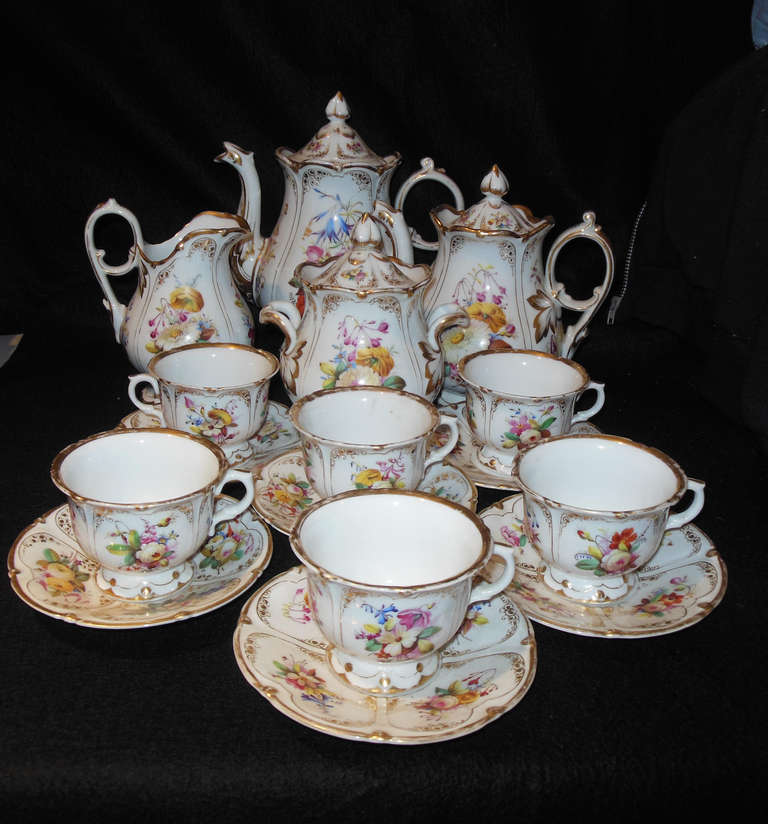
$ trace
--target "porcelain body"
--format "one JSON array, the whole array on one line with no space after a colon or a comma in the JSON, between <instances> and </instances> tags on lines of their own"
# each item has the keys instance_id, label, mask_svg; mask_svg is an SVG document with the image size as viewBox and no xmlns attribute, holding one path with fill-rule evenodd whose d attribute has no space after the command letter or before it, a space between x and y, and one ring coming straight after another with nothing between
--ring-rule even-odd
<instances>
[{"instance_id":1,"label":"porcelain body","mask_svg":"<svg viewBox=\"0 0 768 824\"><path fill-rule=\"evenodd\" d=\"M290 536L293 550L306 569L311 609L317 625L332 646L331 665L353 685L378 694L411 689L437 670L440 650L450 642L462 624L469 604L489 599L505 588L515 574L511 548L494 546L483 523L469 510L421 493L379 490L347 493L323 501L302 515ZM505 560L505 571L495 583L473 583L473 576L483 568L495 551Z\"/></svg>"},{"instance_id":2,"label":"porcelain body","mask_svg":"<svg viewBox=\"0 0 768 824\"><path fill-rule=\"evenodd\" d=\"M458 370L461 381L466 388L465 416L473 436L481 446L480 460L493 465L511 466L519 449L544 438L569 432L573 424L588 420L602 408L604 401L604 385L590 380L584 368L573 361L530 350L482 350L460 360ZM585 391L596 390L597 398L590 408L574 414L574 405Z\"/></svg>"},{"instance_id":3,"label":"porcelain body","mask_svg":"<svg viewBox=\"0 0 768 824\"><path fill-rule=\"evenodd\" d=\"M267 417L269 384L279 365L276 357L265 351L235 344L199 344L177 348L153 357L147 372L129 377L128 395L138 409L165 426L205 438L222 448L231 466L249 459L253 456L251 440L262 427ZM136 394L137 386L147 382L160 400L159 406L141 401Z\"/></svg>"},{"instance_id":4,"label":"porcelain body","mask_svg":"<svg viewBox=\"0 0 768 824\"><path fill-rule=\"evenodd\" d=\"M193 579L194 568L190 560L215 530L214 499L226 483L238 481L245 486L245 495L239 500L216 510L216 522L235 518L249 506L253 496L253 482L250 474L228 469L223 453L212 443L169 429L129 430L119 429L93 436L63 449L54 460L51 471L52 482L67 495L75 536L84 553L98 565L97 582L102 589L119 597L144 600L172 593Z\"/></svg>"},{"instance_id":5,"label":"porcelain body","mask_svg":"<svg viewBox=\"0 0 768 824\"><path fill-rule=\"evenodd\" d=\"M437 306L426 316L423 307L423 296L431 275L429 267L412 265L383 254L381 233L376 222L364 215L353 231L353 243L349 251L324 264L304 264L297 270L307 302L303 316L291 302L276 301L264 307L258 316L262 322L273 322L283 331L285 338L280 355L281 375L287 392L293 401L318 390L347 386L366 385L402 389L431 401L439 392L443 377L442 354L438 337L446 327L468 324L466 313L452 304Z\"/></svg>"},{"instance_id":6,"label":"porcelain body","mask_svg":"<svg viewBox=\"0 0 768 824\"><path fill-rule=\"evenodd\" d=\"M432 210L431 217L438 233L437 255L433 265L433 277L425 297L426 309L449 302L466 310L472 321L467 329L447 331L442 337L446 374L445 392L461 395L465 389L457 379L458 362L466 355L485 349L531 349L569 357L586 332L586 326L608 293L613 277L613 256L610 244L590 211L584 214L582 223L567 230L557 237L545 261L542 250L544 239L554 224L552 218L536 219L526 207L510 205L502 199L508 189L507 179L495 165L482 181L483 200L464 211L445 206ZM577 238L587 238L596 242L604 252L605 266L600 285L595 288L591 298L581 301L572 299L554 274L556 260L565 243ZM401 249L409 234L401 215L393 212L388 215ZM581 316L571 327L563 328L561 318L563 307L580 312ZM377 213L381 218L385 210L381 206Z\"/></svg>"},{"instance_id":7,"label":"porcelain body","mask_svg":"<svg viewBox=\"0 0 768 824\"><path fill-rule=\"evenodd\" d=\"M302 150L276 149L276 156L284 177L284 198L279 217L270 237L261 236L261 193L259 177L251 153L231 143L225 143L225 151L216 160L230 164L240 175L242 191L239 212L250 225L250 238L238 247L240 270L247 273L242 288L251 289L256 303L262 305L279 300L301 305L300 282L295 276L296 267L305 262L321 263L350 248L352 229L363 214L371 211L375 200L389 201L390 178L401 161L398 153L383 158L374 153L347 123L349 109L341 93L337 93L326 106L328 121ZM424 179L437 180L449 188L459 209L463 208L463 198L456 184L429 160L425 159L420 170L409 178L400 189L397 202L401 203L414 184ZM410 241L400 249L395 249L393 236L387 233L387 252L409 262L413 261Z\"/></svg>"},{"instance_id":8,"label":"porcelain body","mask_svg":"<svg viewBox=\"0 0 768 824\"><path fill-rule=\"evenodd\" d=\"M452 451L458 441L458 430L455 418L439 414L433 406L420 397L392 389L361 387L350 387L317 392L300 399L290 410L291 421L299 433L307 478L316 492L323 498L350 490L386 488L414 490L421 483L426 467L443 459ZM430 452L428 443L436 428L442 425L448 427L450 434L446 443Z\"/></svg>"},{"instance_id":9,"label":"porcelain body","mask_svg":"<svg viewBox=\"0 0 768 824\"><path fill-rule=\"evenodd\" d=\"M208 211L197 216L171 238L161 244L149 244L144 241L138 220L131 211L110 199L91 213L86 225L85 243L94 272L104 292L104 305L110 313L116 340L123 345L135 369L144 370L154 355L178 346L210 341L248 344L253 341L254 321L252 314L239 292L230 267L230 255L236 243L248 236L248 226L241 217ZM135 239L128 258L121 266L106 265L104 251L96 247L94 236L95 225L103 215L118 215L129 223ZM127 307L117 300L108 276L125 274L135 268L139 269L138 287Z\"/></svg>"},{"instance_id":10,"label":"porcelain body","mask_svg":"<svg viewBox=\"0 0 768 824\"><path fill-rule=\"evenodd\" d=\"M688 478L673 460L659 451L623 438L604 435L563 435L535 443L517 455L515 469L525 501L525 533L545 562L544 581L548 586L574 599L595 602L605 602L624 597L636 583L636 572L649 562L658 549L665 530L682 527L698 515L704 503L704 483ZM693 491L693 500L684 511L670 515L669 508L681 499L687 490Z\"/></svg>"}]
</instances>

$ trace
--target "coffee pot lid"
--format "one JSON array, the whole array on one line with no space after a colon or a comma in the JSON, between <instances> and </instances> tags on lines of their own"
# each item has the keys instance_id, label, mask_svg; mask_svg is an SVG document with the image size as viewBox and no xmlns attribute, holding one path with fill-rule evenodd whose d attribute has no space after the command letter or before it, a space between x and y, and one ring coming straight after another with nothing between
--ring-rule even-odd
<instances>
[{"instance_id":1,"label":"coffee pot lid","mask_svg":"<svg viewBox=\"0 0 768 824\"><path fill-rule=\"evenodd\" d=\"M510 234L516 236L528 236L551 224L550 218L541 220L534 217L527 207L508 203L503 198L509 190L508 179L495 163L482 180L480 188L485 198L460 212L452 211L454 215L446 228L464 230L485 234L489 233Z\"/></svg>"},{"instance_id":2,"label":"coffee pot lid","mask_svg":"<svg viewBox=\"0 0 768 824\"><path fill-rule=\"evenodd\" d=\"M294 168L310 164L325 166L338 170L354 167L365 167L381 172L396 166L400 160L399 152L383 158L370 149L355 130L348 125L347 120L351 112L341 92L337 92L328 103L325 111L328 121L301 150L294 151L284 148L277 149L277 156Z\"/></svg>"},{"instance_id":3,"label":"coffee pot lid","mask_svg":"<svg viewBox=\"0 0 768 824\"><path fill-rule=\"evenodd\" d=\"M312 290L328 288L354 292L361 296L373 291L378 292L385 291L410 292L427 283L431 277L431 268L426 265L411 265L383 253L382 233L371 214L365 213L357 223L351 235L352 246L345 252L321 264L306 263L299 268L302 285Z\"/></svg>"}]
</instances>

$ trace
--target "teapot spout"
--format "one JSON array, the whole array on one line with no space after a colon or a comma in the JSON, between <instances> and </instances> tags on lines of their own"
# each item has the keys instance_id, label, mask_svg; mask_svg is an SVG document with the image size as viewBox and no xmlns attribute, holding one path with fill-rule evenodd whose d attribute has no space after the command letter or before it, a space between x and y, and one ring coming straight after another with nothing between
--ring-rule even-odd
<instances>
[{"instance_id":1,"label":"teapot spout","mask_svg":"<svg viewBox=\"0 0 768 824\"><path fill-rule=\"evenodd\" d=\"M237 213L244 218L250 229L250 236L240 243L235 258L239 270L236 274L239 282L245 286L251 286L265 240L260 233L261 209L261 190L259 176L255 166L252 152L245 150L230 142L224 141L225 151L215 158L216 162L226 163L234 168L240 177L241 195Z\"/></svg>"}]
</instances>

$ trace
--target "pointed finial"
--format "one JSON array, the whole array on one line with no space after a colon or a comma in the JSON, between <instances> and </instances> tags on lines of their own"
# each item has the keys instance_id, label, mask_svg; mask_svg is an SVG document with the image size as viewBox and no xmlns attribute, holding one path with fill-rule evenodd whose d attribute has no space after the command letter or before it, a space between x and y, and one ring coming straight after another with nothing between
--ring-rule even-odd
<instances>
[{"instance_id":1,"label":"pointed finial","mask_svg":"<svg viewBox=\"0 0 768 824\"><path fill-rule=\"evenodd\" d=\"M503 197L508 193L508 180L498 166L494 164L490 171L486 175L483 179L480 186L481 192L486 195L493 205L498 205Z\"/></svg>"},{"instance_id":2,"label":"pointed finial","mask_svg":"<svg viewBox=\"0 0 768 824\"><path fill-rule=\"evenodd\" d=\"M326 107L325 113L329 120L346 120L350 114L349 108L341 92L337 90L337 93L331 98Z\"/></svg>"},{"instance_id":3,"label":"pointed finial","mask_svg":"<svg viewBox=\"0 0 768 824\"><path fill-rule=\"evenodd\" d=\"M362 216L354 228L352 234L353 245L358 246L362 246L366 245L376 247L381 246L382 242L381 233L376 222L370 214L366 212Z\"/></svg>"}]
</instances>

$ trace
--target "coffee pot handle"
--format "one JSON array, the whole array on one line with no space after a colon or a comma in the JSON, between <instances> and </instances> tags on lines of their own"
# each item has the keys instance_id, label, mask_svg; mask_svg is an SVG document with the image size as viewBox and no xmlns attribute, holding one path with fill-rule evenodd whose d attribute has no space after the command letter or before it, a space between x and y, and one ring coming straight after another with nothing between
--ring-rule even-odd
<instances>
[{"instance_id":1,"label":"coffee pot handle","mask_svg":"<svg viewBox=\"0 0 768 824\"><path fill-rule=\"evenodd\" d=\"M492 582L483 581L474 585L470 593L469 602L474 603L480 601L488 600L502 591L511 583L514 577L515 571L514 548L498 543L494 543L494 555L497 555L504 559L505 565L504 570L498 579Z\"/></svg>"},{"instance_id":2,"label":"coffee pot handle","mask_svg":"<svg viewBox=\"0 0 768 824\"><path fill-rule=\"evenodd\" d=\"M423 158L420 162L421 168L410 176L401 186L394 200L394 209L402 211L405 200L411 189L417 184L426 180L431 180L439 182L446 186L453 195L456 209L460 211L464 209L464 201L463 196L457 184L441 168L437 168L432 158ZM436 251L439 245L438 241L429 242L424 240L413 228L409 228L411 238L413 246L427 250Z\"/></svg>"},{"instance_id":3,"label":"coffee pot handle","mask_svg":"<svg viewBox=\"0 0 768 824\"><path fill-rule=\"evenodd\" d=\"M555 240L547 258L545 269L545 281L550 295L564 308L581 312L581 317L565 330L560 350L561 357L570 358L576 346L587 333L586 326L609 292L613 277L614 267L614 259L611 244L596 221L595 212L584 212L582 223L564 231ZM585 238L595 241L602 249L605 260L605 270L602 283L594 288L592 297L582 301L571 298L566 291L565 286L554 278L554 269L557 258L565 244L577 238Z\"/></svg>"},{"instance_id":4,"label":"coffee pot handle","mask_svg":"<svg viewBox=\"0 0 768 824\"><path fill-rule=\"evenodd\" d=\"M138 221L133 213L111 198L94 210L88 218L85 229L85 244L94 273L102 288L104 295L103 304L110 313L116 340L120 343L121 328L125 317L126 306L118 301L108 279L108 275L122 275L132 270L137 264L139 250L143 244L143 239ZM124 218L129 224L133 233L133 243L126 262L118 266L110 266L104 262L105 251L96 247L94 236L95 225L99 218L108 214L114 214Z\"/></svg>"},{"instance_id":5,"label":"coffee pot handle","mask_svg":"<svg viewBox=\"0 0 768 824\"><path fill-rule=\"evenodd\" d=\"M285 347L284 354L289 355L297 343L297 332L301 319L298 309L288 301L272 301L262 308L259 314L259 323L273 323L282 331L285 337Z\"/></svg>"}]
</instances>

